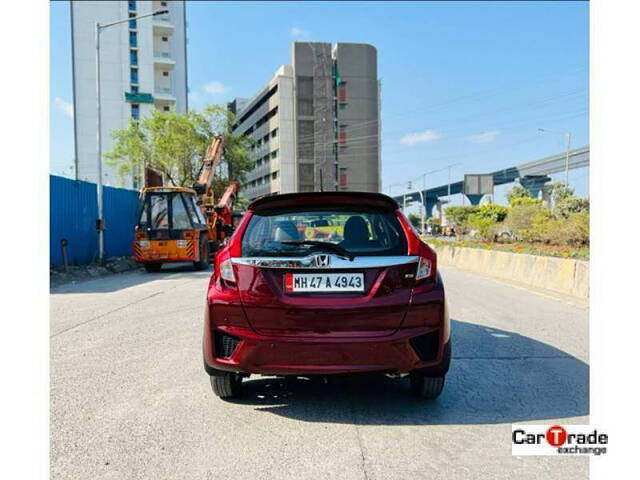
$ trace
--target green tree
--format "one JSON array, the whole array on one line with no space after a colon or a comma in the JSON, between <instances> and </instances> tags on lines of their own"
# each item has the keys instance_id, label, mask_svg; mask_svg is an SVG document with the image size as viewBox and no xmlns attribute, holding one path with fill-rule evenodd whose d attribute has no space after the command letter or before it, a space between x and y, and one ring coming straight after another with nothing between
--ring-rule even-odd
<instances>
[{"instance_id":1,"label":"green tree","mask_svg":"<svg viewBox=\"0 0 640 480\"><path fill-rule=\"evenodd\" d=\"M450 206L445 208L444 212L448 222L453 224L457 236L460 237L470 228L470 216L473 214L478 212L479 208L478 206Z\"/></svg>"},{"instance_id":2,"label":"green tree","mask_svg":"<svg viewBox=\"0 0 640 480\"><path fill-rule=\"evenodd\" d=\"M408 215L408 219L412 225L416 228L420 228L421 227L420 222L421 224L421 216L418 215L414 213L411 213Z\"/></svg>"},{"instance_id":3,"label":"green tree","mask_svg":"<svg viewBox=\"0 0 640 480\"><path fill-rule=\"evenodd\" d=\"M241 191L236 198L234 204L234 210L240 211L244 211L246 210L249 203L250 203L248 199L242 195Z\"/></svg>"},{"instance_id":4,"label":"green tree","mask_svg":"<svg viewBox=\"0 0 640 480\"><path fill-rule=\"evenodd\" d=\"M551 182L544 187L546 191L551 199L554 205L558 202L574 196L574 189L567 186L565 182L559 181L555 182Z\"/></svg>"},{"instance_id":5,"label":"green tree","mask_svg":"<svg viewBox=\"0 0 640 480\"><path fill-rule=\"evenodd\" d=\"M507 215L509 210L507 207L497 204L484 204L479 206L478 211L471 215L476 217L490 220L495 223L501 222L505 219Z\"/></svg>"},{"instance_id":6,"label":"green tree","mask_svg":"<svg viewBox=\"0 0 640 480\"><path fill-rule=\"evenodd\" d=\"M483 204L473 213L468 216L468 222L469 226L477 231L478 235L482 240L487 241L493 240L496 234L496 225L505 219L509 210L508 208L497 204Z\"/></svg>"},{"instance_id":7,"label":"green tree","mask_svg":"<svg viewBox=\"0 0 640 480\"><path fill-rule=\"evenodd\" d=\"M446 217L449 222L455 225L464 226L468 223L468 218L470 215L475 213L479 210L479 206L450 206L445 208L444 212Z\"/></svg>"},{"instance_id":8,"label":"green tree","mask_svg":"<svg viewBox=\"0 0 640 480\"><path fill-rule=\"evenodd\" d=\"M590 202L588 198L580 198L575 196L575 191L563 182L553 182L546 186L548 194L550 195L552 204L552 214L554 218L562 220L568 220L573 214L582 213L586 213L588 219L590 207Z\"/></svg>"},{"instance_id":9,"label":"green tree","mask_svg":"<svg viewBox=\"0 0 640 480\"><path fill-rule=\"evenodd\" d=\"M522 198L531 198L530 192L526 188L519 184L516 184L507 192L506 197L508 202L511 207L514 200Z\"/></svg>"},{"instance_id":10,"label":"green tree","mask_svg":"<svg viewBox=\"0 0 640 480\"><path fill-rule=\"evenodd\" d=\"M204 118L196 112L180 114L174 112L162 113L155 110L150 117L145 118L138 124L132 119L127 128L114 131L112 135L114 142L113 149L105 155L107 164L116 167L120 176L133 173L136 169L141 174L145 166L160 172L172 184L178 186L191 186L198 174L199 162L207 149L209 137Z\"/></svg>"},{"instance_id":11,"label":"green tree","mask_svg":"<svg viewBox=\"0 0 640 480\"><path fill-rule=\"evenodd\" d=\"M554 217L561 219L569 219L573 214L580 213L584 213L588 216L590 208L590 202L588 198L581 198L571 197L562 200L557 204L555 206L553 213Z\"/></svg>"},{"instance_id":12,"label":"green tree","mask_svg":"<svg viewBox=\"0 0 640 480\"><path fill-rule=\"evenodd\" d=\"M227 177L223 179L215 179L213 186L215 195L219 196L230 181L242 181L245 174L253 165L249 155L250 140L246 137L232 134L232 127L235 120L233 114L223 107L215 105L204 108L202 113L191 111L181 114L171 112L167 113L156 111L138 124L132 120L126 128L112 132L115 147L105 155L108 164L117 167L120 176L129 175L135 170L142 172L146 166L160 172L172 185L191 187L198 177L202 167L202 160L214 135L223 135L225 144L223 161L227 166Z\"/></svg>"},{"instance_id":13,"label":"green tree","mask_svg":"<svg viewBox=\"0 0 640 480\"><path fill-rule=\"evenodd\" d=\"M544 207L539 200L535 202L522 202L511 207L505 221L505 225L515 236L529 241L532 240L534 220L539 225L543 218L548 218L550 215L548 209Z\"/></svg>"},{"instance_id":14,"label":"green tree","mask_svg":"<svg viewBox=\"0 0 640 480\"><path fill-rule=\"evenodd\" d=\"M209 137L216 135L222 135L224 138L224 160L227 164L229 180L242 182L247 172L253 168L254 162L251 158L249 148L255 143L251 138L243 135L237 135L233 133L233 127L236 122L235 115L224 106L216 105L210 105L204 109L203 114L210 128L209 133Z\"/></svg>"}]
</instances>

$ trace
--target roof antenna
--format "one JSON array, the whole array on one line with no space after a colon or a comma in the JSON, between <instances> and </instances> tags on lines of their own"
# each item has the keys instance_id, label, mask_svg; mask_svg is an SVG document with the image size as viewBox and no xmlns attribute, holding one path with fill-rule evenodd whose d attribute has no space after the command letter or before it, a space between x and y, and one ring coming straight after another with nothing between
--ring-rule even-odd
<instances>
[{"instance_id":1,"label":"roof antenna","mask_svg":"<svg viewBox=\"0 0 640 480\"><path fill-rule=\"evenodd\" d=\"M319 169L320 179L320 192L323 192L323 172L322 168Z\"/></svg>"}]
</instances>

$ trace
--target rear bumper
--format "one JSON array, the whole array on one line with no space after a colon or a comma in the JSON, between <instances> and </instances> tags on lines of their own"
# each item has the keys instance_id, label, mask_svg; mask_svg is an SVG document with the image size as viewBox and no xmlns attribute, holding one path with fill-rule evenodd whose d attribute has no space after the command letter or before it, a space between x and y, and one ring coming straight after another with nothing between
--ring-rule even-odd
<instances>
[{"instance_id":1,"label":"rear bumper","mask_svg":"<svg viewBox=\"0 0 640 480\"><path fill-rule=\"evenodd\" d=\"M155 263L191 261L197 261L199 254L197 244L194 240L183 241L184 245L179 245L177 240L167 240L165 241L147 241L148 247L142 248L138 242L134 241L132 246L135 261L139 263Z\"/></svg>"},{"instance_id":2,"label":"rear bumper","mask_svg":"<svg viewBox=\"0 0 640 480\"><path fill-rule=\"evenodd\" d=\"M251 373L267 375L318 375L372 372L405 373L415 370L420 370L429 375L441 375L446 373L449 367L450 355L450 339L445 343L441 342L442 330L422 327L401 329L382 337L342 337L327 339L312 337L271 337L257 334L252 330L236 327L218 327L215 332L205 329L204 342L204 366L208 374L213 375L219 370L243 373ZM231 354L223 357L230 352L216 352L216 342L213 335L230 335L237 340ZM415 348L417 338L428 338L429 335L437 337L430 352Z\"/></svg>"},{"instance_id":3,"label":"rear bumper","mask_svg":"<svg viewBox=\"0 0 640 480\"><path fill-rule=\"evenodd\" d=\"M183 262L196 261L196 258L192 256L188 257L134 257L134 261L140 263L157 263L178 262Z\"/></svg>"}]
</instances>

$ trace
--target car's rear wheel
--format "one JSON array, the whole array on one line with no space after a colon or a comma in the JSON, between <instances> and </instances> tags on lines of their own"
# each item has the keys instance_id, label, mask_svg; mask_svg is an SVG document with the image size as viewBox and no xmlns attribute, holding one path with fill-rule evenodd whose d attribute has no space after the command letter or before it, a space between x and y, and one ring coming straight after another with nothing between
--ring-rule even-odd
<instances>
[{"instance_id":1,"label":"car's rear wheel","mask_svg":"<svg viewBox=\"0 0 640 480\"><path fill-rule=\"evenodd\" d=\"M151 263L144 263L144 267L147 272L151 272L153 273L158 272L161 270L162 264L161 262L155 262Z\"/></svg>"},{"instance_id":2,"label":"car's rear wheel","mask_svg":"<svg viewBox=\"0 0 640 480\"><path fill-rule=\"evenodd\" d=\"M441 393L443 389L445 381L445 375L440 376L430 377L424 375L418 372L410 372L410 381L412 392L417 396L421 398L432 399L437 398Z\"/></svg>"},{"instance_id":3,"label":"car's rear wheel","mask_svg":"<svg viewBox=\"0 0 640 480\"><path fill-rule=\"evenodd\" d=\"M222 399L239 397L241 388L242 378L239 374L228 372L220 372L219 374L210 376L211 387L215 395Z\"/></svg>"}]
</instances>

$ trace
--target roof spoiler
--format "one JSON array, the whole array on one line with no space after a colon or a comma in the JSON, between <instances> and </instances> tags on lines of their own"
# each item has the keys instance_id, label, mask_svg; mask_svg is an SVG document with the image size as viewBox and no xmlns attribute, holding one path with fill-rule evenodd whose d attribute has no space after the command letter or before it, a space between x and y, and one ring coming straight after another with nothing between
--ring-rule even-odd
<instances>
[{"instance_id":1,"label":"roof spoiler","mask_svg":"<svg viewBox=\"0 0 640 480\"><path fill-rule=\"evenodd\" d=\"M253 201L248 206L248 210L256 211L272 209L272 208L293 207L298 205L302 202L306 203L308 202L320 204L351 206L367 206L389 210L396 210L399 204L392 198L384 194L371 192L337 191L330 191L328 192L306 192L268 195L260 197Z\"/></svg>"}]
</instances>

